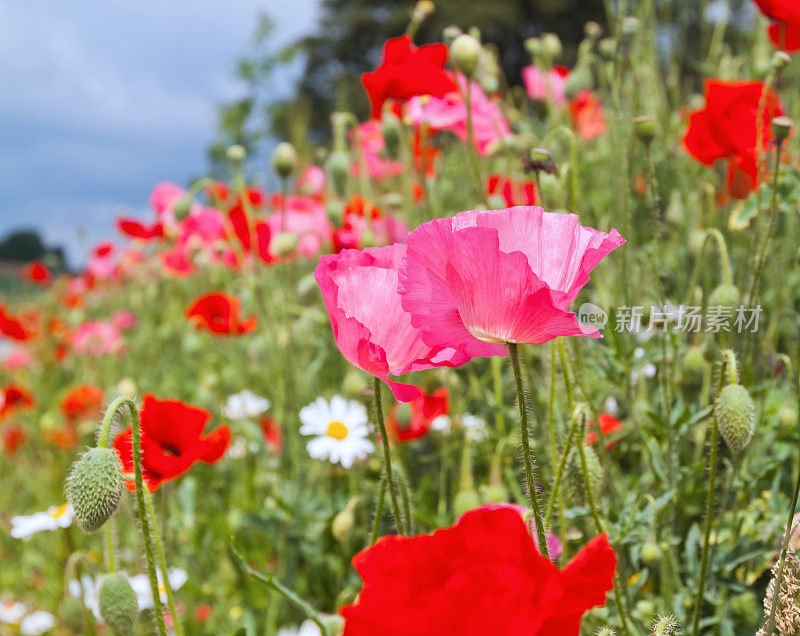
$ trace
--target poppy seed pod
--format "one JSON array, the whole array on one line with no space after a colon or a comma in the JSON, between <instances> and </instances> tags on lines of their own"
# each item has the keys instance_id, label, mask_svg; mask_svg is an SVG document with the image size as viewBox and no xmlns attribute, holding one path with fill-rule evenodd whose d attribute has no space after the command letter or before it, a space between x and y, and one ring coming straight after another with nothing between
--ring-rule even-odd
<instances>
[{"instance_id":1,"label":"poppy seed pod","mask_svg":"<svg viewBox=\"0 0 800 636\"><path fill-rule=\"evenodd\" d=\"M76 521L81 529L88 533L96 531L111 517L118 508L121 501L124 485L121 467L117 453L112 449L95 447L88 450L75 464L67 480L66 489L67 499L73 507Z\"/></svg>"},{"instance_id":2,"label":"poppy seed pod","mask_svg":"<svg viewBox=\"0 0 800 636\"><path fill-rule=\"evenodd\" d=\"M456 66L465 76L469 78L473 76L480 60L481 46L477 39L468 34L462 34L455 38L450 46L450 56Z\"/></svg>"},{"instance_id":3,"label":"poppy seed pod","mask_svg":"<svg viewBox=\"0 0 800 636\"><path fill-rule=\"evenodd\" d=\"M741 452L749 443L753 435L755 427L755 407L751 397L745 387L739 384L728 384L721 392L715 407L715 414L719 427L720 433L731 451L735 453Z\"/></svg>"},{"instance_id":4,"label":"poppy seed pod","mask_svg":"<svg viewBox=\"0 0 800 636\"><path fill-rule=\"evenodd\" d=\"M649 145L656 136L656 125L655 118L650 115L645 115L634 118L634 132L639 140L646 145Z\"/></svg>"},{"instance_id":5,"label":"poppy seed pod","mask_svg":"<svg viewBox=\"0 0 800 636\"><path fill-rule=\"evenodd\" d=\"M272 155L272 164L275 171L281 178L285 178L291 175L296 167L298 159L297 154L292 144L285 142L281 142L276 147Z\"/></svg>"},{"instance_id":6,"label":"poppy seed pod","mask_svg":"<svg viewBox=\"0 0 800 636\"><path fill-rule=\"evenodd\" d=\"M326 168L337 195L344 196L346 192L348 175L350 164L350 158L346 151L341 150L339 151L334 151L330 154L326 163Z\"/></svg>"},{"instance_id":7,"label":"poppy seed pod","mask_svg":"<svg viewBox=\"0 0 800 636\"><path fill-rule=\"evenodd\" d=\"M132 630L139 613L138 602L136 594L129 582L124 576L118 573L113 573L105 576L98 593L98 608L101 616L106 624L117 633L124 634Z\"/></svg>"},{"instance_id":8,"label":"poppy seed pod","mask_svg":"<svg viewBox=\"0 0 800 636\"><path fill-rule=\"evenodd\" d=\"M226 151L226 155L229 161L235 164L240 164L245 158L247 153L245 148L241 145L237 144L229 147Z\"/></svg>"},{"instance_id":9,"label":"poppy seed pod","mask_svg":"<svg viewBox=\"0 0 800 636\"><path fill-rule=\"evenodd\" d=\"M774 136L780 141L787 139L792 134L794 123L790 117L784 116L774 117L772 121L772 131Z\"/></svg>"}]
</instances>

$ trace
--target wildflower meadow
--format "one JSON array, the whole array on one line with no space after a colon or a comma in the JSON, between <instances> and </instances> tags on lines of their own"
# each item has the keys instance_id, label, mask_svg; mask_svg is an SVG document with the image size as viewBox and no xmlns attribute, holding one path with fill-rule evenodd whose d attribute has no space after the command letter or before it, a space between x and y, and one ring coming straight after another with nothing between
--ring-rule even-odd
<instances>
[{"instance_id":1,"label":"wildflower meadow","mask_svg":"<svg viewBox=\"0 0 800 636\"><path fill-rule=\"evenodd\" d=\"M116 238L93 246L79 270L58 269L44 259L20 263L17 282L0 291L0 634L121 634L267 636L546 636L788 635L800 633L800 416L800 158L794 121L800 108L800 2L792 0L605 2L604 21L583 23L571 54L557 31L526 38L520 75L506 74L500 49L470 23L419 36L438 8L423 0L404 8L405 24L384 42L358 84L363 113L340 98L321 137L288 123L274 151L241 140L226 147L214 171L182 184L164 181L141 193L149 211L106 219ZM258 170L272 173L272 188L253 177Z\"/></svg>"}]
</instances>

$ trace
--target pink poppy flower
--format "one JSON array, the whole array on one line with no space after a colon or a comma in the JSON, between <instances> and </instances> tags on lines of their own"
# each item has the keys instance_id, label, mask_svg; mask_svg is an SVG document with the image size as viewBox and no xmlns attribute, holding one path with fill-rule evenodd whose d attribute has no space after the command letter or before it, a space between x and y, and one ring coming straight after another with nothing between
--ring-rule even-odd
<instances>
[{"instance_id":1,"label":"pink poppy flower","mask_svg":"<svg viewBox=\"0 0 800 636\"><path fill-rule=\"evenodd\" d=\"M333 228L322 204L313 198L294 195L289 195L286 200L285 209L282 205L280 197L275 197L273 206L277 211L266 218L267 240L283 232L297 234L299 238L297 248L301 255L309 257L318 254L324 245L331 244Z\"/></svg>"},{"instance_id":2,"label":"pink poppy flower","mask_svg":"<svg viewBox=\"0 0 800 636\"><path fill-rule=\"evenodd\" d=\"M297 179L295 186L297 190L300 194L317 198L323 198L326 181L325 173L323 169L315 165L311 165L304 169Z\"/></svg>"},{"instance_id":3,"label":"pink poppy flower","mask_svg":"<svg viewBox=\"0 0 800 636\"><path fill-rule=\"evenodd\" d=\"M467 91L467 80L460 72L455 77L461 92L453 91L440 98L425 96L413 97L407 104L406 115L417 127L426 123L431 131L447 130L452 132L464 142L467 138L467 111L465 102L462 96ZM476 146L480 154L486 154L502 139L511 135L508 124L499 107L496 100L489 99L476 82L470 82L471 107Z\"/></svg>"},{"instance_id":4,"label":"pink poppy flower","mask_svg":"<svg viewBox=\"0 0 800 636\"><path fill-rule=\"evenodd\" d=\"M14 348L3 358L3 367L5 371L9 373L13 371L28 367L33 363L33 355L29 349L25 348Z\"/></svg>"},{"instance_id":5,"label":"pink poppy flower","mask_svg":"<svg viewBox=\"0 0 800 636\"><path fill-rule=\"evenodd\" d=\"M569 69L562 66L554 66L550 71L545 71L535 66L527 66L522 69L522 78L528 94L531 99L549 102L555 105L565 104L566 99L565 93Z\"/></svg>"},{"instance_id":6,"label":"pink poppy flower","mask_svg":"<svg viewBox=\"0 0 800 636\"><path fill-rule=\"evenodd\" d=\"M389 177L397 176L403 173L403 166L402 162L385 158L383 154L385 147L385 142L382 134L380 121L373 120L359 124L352 132L353 140L359 152L359 157L351 164L351 172L355 177L361 173L362 165L366 168L367 173L371 178L380 180Z\"/></svg>"},{"instance_id":7,"label":"pink poppy flower","mask_svg":"<svg viewBox=\"0 0 800 636\"><path fill-rule=\"evenodd\" d=\"M420 226L406 237L407 254L400 269L399 286L402 308L411 313L411 324L422 331L423 340L430 346L451 347L469 357L505 354L505 343L541 343L563 335L599 337L599 332L581 327L568 307L588 280L591 270L609 253L625 242L615 229L608 234L579 225L577 215L546 213L539 207L520 206L501 210L462 212L452 218L436 219Z\"/></svg>"},{"instance_id":8,"label":"pink poppy flower","mask_svg":"<svg viewBox=\"0 0 800 636\"><path fill-rule=\"evenodd\" d=\"M150 206L156 213L158 220L167 223L174 222L173 207L186 193L185 189L175 183L169 182L162 182L157 184L152 190L149 199Z\"/></svg>"},{"instance_id":9,"label":"pink poppy flower","mask_svg":"<svg viewBox=\"0 0 800 636\"><path fill-rule=\"evenodd\" d=\"M82 324L72 333L72 346L77 353L93 357L122 352L126 346L118 329L113 323L106 321L90 321Z\"/></svg>"},{"instance_id":10,"label":"pink poppy flower","mask_svg":"<svg viewBox=\"0 0 800 636\"><path fill-rule=\"evenodd\" d=\"M397 375L438 366L457 366L470 360L448 346L431 348L422 341L419 331L412 326L410 315L403 311L397 291L399 265L406 251L405 245L396 244L380 248L368 248L362 251L345 250L337 254L322 256L314 275L323 295L337 345L345 358L354 365L374 375L387 383L398 400L407 402L423 394L417 387L391 381L388 375Z\"/></svg>"},{"instance_id":11,"label":"pink poppy flower","mask_svg":"<svg viewBox=\"0 0 800 636\"><path fill-rule=\"evenodd\" d=\"M114 252L114 243L106 242L98 244L94 247L87 265L87 272L96 279L105 280L115 278L117 273L117 264Z\"/></svg>"},{"instance_id":12,"label":"pink poppy flower","mask_svg":"<svg viewBox=\"0 0 800 636\"><path fill-rule=\"evenodd\" d=\"M112 314L111 321L118 329L123 330L129 329L135 325L136 319L135 315L131 312L126 310L120 310Z\"/></svg>"}]
</instances>

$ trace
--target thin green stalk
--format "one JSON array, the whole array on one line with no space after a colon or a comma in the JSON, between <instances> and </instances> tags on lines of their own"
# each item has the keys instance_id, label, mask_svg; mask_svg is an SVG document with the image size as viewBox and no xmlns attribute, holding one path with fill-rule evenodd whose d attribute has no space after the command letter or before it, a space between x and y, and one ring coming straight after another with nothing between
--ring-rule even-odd
<instances>
[{"instance_id":1,"label":"thin green stalk","mask_svg":"<svg viewBox=\"0 0 800 636\"><path fill-rule=\"evenodd\" d=\"M540 555L547 555L546 533L535 482L533 459L530 446L527 410L527 406L525 398L517 343L507 343L515 379L518 405L520 416L520 435L522 443L524 465L528 494L533 512Z\"/></svg>"},{"instance_id":2,"label":"thin green stalk","mask_svg":"<svg viewBox=\"0 0 800 636\"><path fill-rule=\"evenodd\" d=\"M548 500L545 515L545 523L548 523L552 513L556 496L558 497L560 509L562 505L561 500L561 482L566 469L566 465L573 445L576 433L579 428L580 418L573 415L571 421L566 443L561 455L556 472L555 480Z\"/></svg>"},{"instance_id":3,"label":"thin green stalk","mask_svg":"<svg viewBox=\"0 0 800 636\"><path fill-rule=\"evenodd\" d=\"M551 455L552 467L555 468L558 462L558 451L555 431L554 412L556 397L556 354L557 344L553 339L550 349L550 366L551 370L550 381L550 392L548 410L548 426L551 448ZM545 514L545 523L549 523L550 516L553 506L552 500L554 493L557 498L559 513L559 526L562 545L566 545L566 523L563 513L563 502L562 489L560 483L560 477L557 477L556 482L551 492L547 507L548 511ZM492 360L499 359L494 357Z\"/></svg>"},{"instance_id":4,"label":"thin green stalk","mask_svg":"<svg viewBox=\"0 0 800 636\"><path fill-rule=\"evenodd\" d=\"M385 474L381 476L377 501L369 545L373 545L377 540L379 535L382 517L385 504L386 486Z\"/></svg>"},{"instance_id":5,"label":"thin green stalk","mask_svg":"<svg viewBox=\"0 0 800 636\"><path fill-rule=\"evenodd\" d=\"M406 529L399 505L399 496L397 490L397 485L394 479L391 460L391 452L388 435L385 424L381 399L381 382L377 377L373 377L374 397L377 423L380 432L383 455L385 476L390 496L391 507L396 526L398 533L402 534L406 533Z\"/></svg>"},{"instance_id":6,"label":"thin green stalk","mask_svg":"<svg viewBox=\"0 0 800 636\"><path fill-rule=\"evenodd\" d=\"M114 553L113 522L113 518L108 520L104 526L105 540L105 551L106 565L109 573L113 573L116 571Z\"/></svg>"},{"instance_id":7,"label":"thin green stalk","mask_svg":"<svg viewBox=\"0 0 800 636\"><path fill-rule=\"evenodd\" d=\"M162 576L162 583L166 593L169 610L173 617L175 632L177 636L183 636L183 631L175 605L173 591L168 576L168 569L163 546L158 529L158 523L152 495L148 492L145 498L148 512L152 522L152 533L156 549Z\"/></svg>"}]
</instances>

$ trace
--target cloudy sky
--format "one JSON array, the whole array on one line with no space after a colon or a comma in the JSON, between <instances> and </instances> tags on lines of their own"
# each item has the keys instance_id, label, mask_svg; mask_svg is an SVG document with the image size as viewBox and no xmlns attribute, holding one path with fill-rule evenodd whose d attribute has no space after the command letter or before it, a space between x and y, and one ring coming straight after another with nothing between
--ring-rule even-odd
<instances>
[{"instance_id":1,"label":"cloudy sky","mask_svg":"<svg viewBox=\"0 0 800 636\"><path fill-rule=\"evenodd\" d=\"M151 185L164 179L182 183L206 167L205 149L214 136L217 105L242 94L234 75L236 59L247 52L258 13L267 13L277 25L274 47L278 48L314 27L317 0L74 0L0 0L0 236L12 229L30 227L38 229L48 243L65 245L74 264L80 261L91 242L112 236L112 222L122 206L136 214L143 212Z\"/></svg>"}]
</instances>

